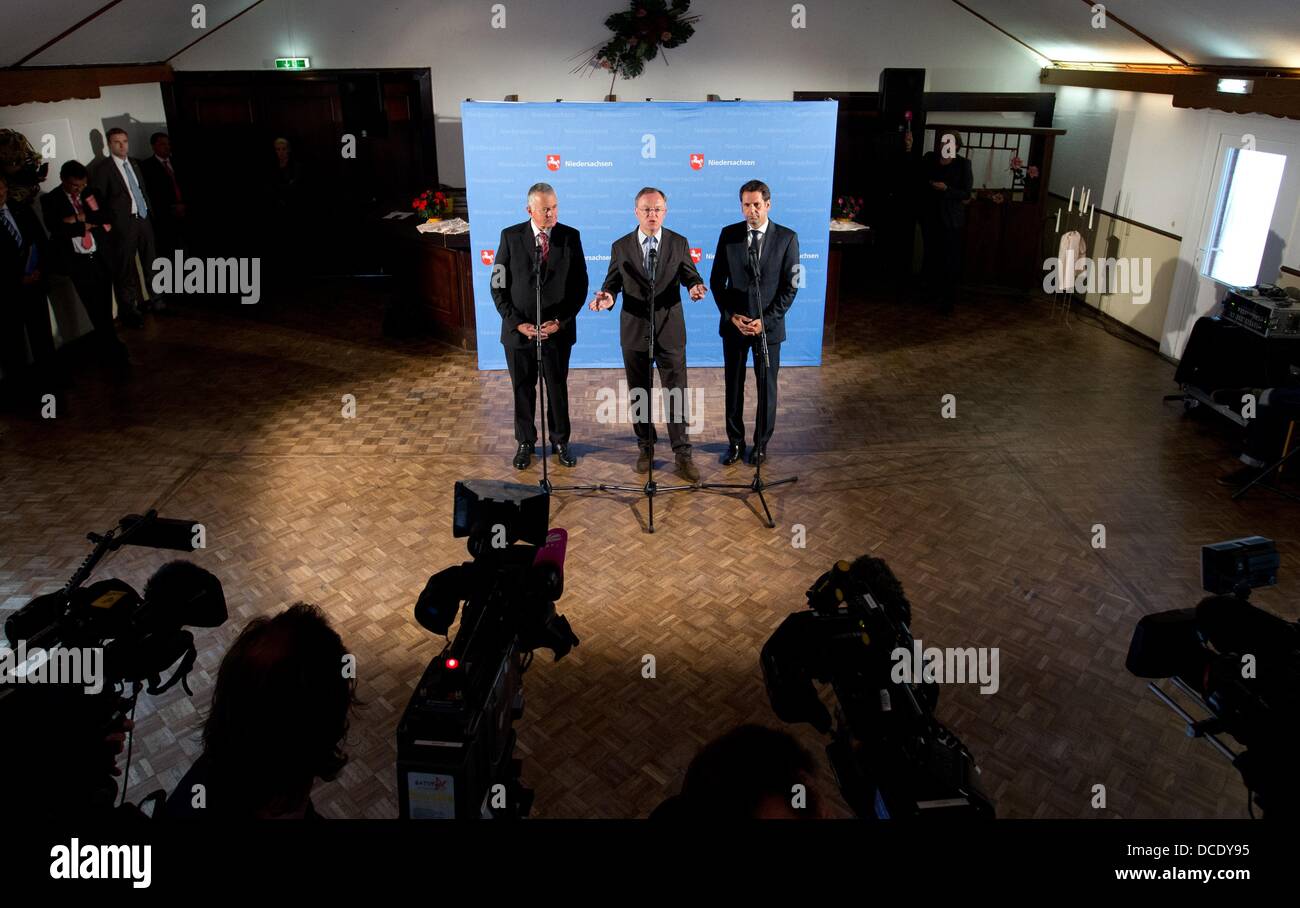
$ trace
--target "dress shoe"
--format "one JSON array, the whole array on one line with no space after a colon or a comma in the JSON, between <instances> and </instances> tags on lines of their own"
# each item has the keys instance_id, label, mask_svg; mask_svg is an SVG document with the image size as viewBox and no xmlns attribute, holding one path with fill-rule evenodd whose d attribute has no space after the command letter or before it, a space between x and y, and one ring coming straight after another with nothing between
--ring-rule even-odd
<instances>
[{"instance_id":1,"label":"dress shoe","mask_svg":"<svg viewBox=\"0 0 1300 908\"><path fill-rule=\"evenodd\" d=\"M744 444L731 444L723 456L721 460L722 465L727 466L734 464L744 456Z\"/></svg>"},{"instance_id":2,"label":"dress shoe","mask_svg":"<svg viewBox=\"0 0 1300 908\"><path fill-rule=\"evenodd\" d=\"M676 460L677 472L681 477L689 482L694 483L700 481L701 475L690 454L676 454Z\"/></svg>"},{"instance_id":3,"label":"dress shoe","mask_svg":"<svg viewBox=\"0 0 1300 908\"><path fill-rule=\"evenodd\" d=\"M516 469L521 470L527 469L531 462L531 456L535 450L533 444L521 443L518 447L516 454L513 460L513 465Z\"/></svg>"},{"instance_id":4,"label":"dress shoe","mask_svg":"<svg viewBox=\"0 0 1300 908\"><path fill-rule=\"evenodd\" d=\"M570 468L576 466L577 462L576 458L571 453L568 444L563 444L553 445L553 450L556 455L558 461L563 467Z\"/></svg>"},{"instance_id":5,"label":"dress shoe","mask_svg":"<svg viewBox=\"0 0 1300 908\"><path fill-rule=\"evenodd\" d=\"M648 473L650 466L650 449L645 447L640 447L638 457L634 468L636 473L641 474Z\"/></svg>"},{"instance_id":6,"label":"dress shoe","mask_svg":"<svg viewBox=\"0 0 1300 908\"><path fill-rule=\"evenodd\" d=\"M752 466L756 466L760 463L766 463L766 455L764 447L755 446L751 450L747 459L747 463Z\"/></svg>"},{"instance_id":7,"label":"dress shoe","mask_svg":"<svg viewBox=\"0 0 1300 908\"><path fill-rule=\"evenodd\" d=\"M1221 485L1234 488L1241 488L1260 476L1264 469L1247 465L1231 472L1218 476L1216 481Z\"/></svg>"}]
</instances>

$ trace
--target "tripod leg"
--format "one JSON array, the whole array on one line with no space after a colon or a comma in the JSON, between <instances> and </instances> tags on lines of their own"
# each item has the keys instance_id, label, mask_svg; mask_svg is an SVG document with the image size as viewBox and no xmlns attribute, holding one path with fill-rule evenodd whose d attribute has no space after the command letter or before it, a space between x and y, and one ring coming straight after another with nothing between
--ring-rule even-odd
<instances>
[{"instance_id":1,"label":"tripod leg","mask_svg":"<svg viewBox=\"0 0 1300 908\"><path fill-rule=\"evenodd\" d=\"M756 490L766 518L766 524L769 529L775 529L775 523L770 512L761 487Z\"/></svg>"}]
</instances>

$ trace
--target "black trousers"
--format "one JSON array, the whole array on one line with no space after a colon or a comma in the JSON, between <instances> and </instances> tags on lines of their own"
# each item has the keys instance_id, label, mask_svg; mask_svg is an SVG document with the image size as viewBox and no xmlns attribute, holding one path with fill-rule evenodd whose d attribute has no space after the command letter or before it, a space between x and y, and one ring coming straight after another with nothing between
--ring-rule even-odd
<instances>
[{"instance_id":1,"label":"black trousers","mask_svg":"<svg viewBox=\"0 0 1300 908\"><path fill-rule=\"evenodd\" d=\"M752 350L754 362L754 371L759 397L759 405L756 409L753 441L754 447L765 447L772 437L776 419L777 391L780 357L780 343L768 343L770 366L763 375L761 344L759 339L723 335L726 429L729 442L734 445L744 444L745 430L743 417L745 390L745 373L747 361Z\"/></svg>"},{"instance_id":2,"label":"black trousers","mask_svg":"<svg viewBox=\"0 0 1300 908\"><path fill-rule=\"evenodd\" d=\"M531 343L523 347L503 346L512 385L514 401L514 432L517 443L535 445L539 436L536 425L538 366L535 346ZM541 342L547 404L547 424L550 442L560 446L569 442L571 428L568 402L567 379L572 345L551 340Z\"/></svg>"},{"instance_id":3,"label":"black trousers","mask_svg":"<svg viewBox=\"0 0 1300 908\"><path fill-rule=\"evenodd\" d=\"M922 221L924 251L923 256L923 275L928 292L941 295L941 304L951 305L961 280L964 228L944 225L939 218L933 216Z\"/></svg>"},{"instance_id":4,"label":"black trousers","mask_svg":"<svg viewBox=\"0 0 1300 908\"><path fill-rule=\"evenodd\" d=\"M688 405L687 368L685 348L667 349L656 347L655 358L663 391L664 418L667 424L672 450L678 454L690 454L692 447L687 437ZM652 377L649 353L644 349L630 350L623 348L625 371L629 393L629 411L633 416L633 426L639 446L644 447L657 441L657 435L653 421ZM644 419L638 420L633 407L638 401L642 402Z\"/></svg>"},{"instance_id":5,"label":"black trousers","mask_svg":"<svg viewBox=\"0 0 1300 908\"><path fill-rule=\"evenodd\" d=\"M36 379L48 378L52 369L55 350L50 324L49 309L44 286L28 287L15 282L0 294L4 302L0 306L0 367L3 371L6 385L14 389L20 384L26 372L27 343L30 343Z\"/></svg>"},{"instance_id":6,"label":"black trousers","mask_svg":"<svg viewBox=\"0 0 1300 908\"><path fill-rule=\"evenodd\" d=\"M119 305L124 315L138 315L143 299L137 276L135 258L138 254L146 283L153 280L153 263L156 256L153 228L150 220L129 217L121 224L114 227L109 242L110 261L113 272L113 283L117 293ZM173 274L174 281L180 277Z\"/></svg>"},{"instance_id":7,"label":"black trousers","mask_svg":"<svg viewBox=\"0 0 1300 908\"><path fill-rule=\"evenodd\" d=\"M75 254L65 265L65 271L72 282L93 326L94 338L101 355L109 359L120 361L126 358L126 350L116 334L112 316L112 296L113 276L112 269L102 251L86 255Z\"/></svg>"}]
</instances>

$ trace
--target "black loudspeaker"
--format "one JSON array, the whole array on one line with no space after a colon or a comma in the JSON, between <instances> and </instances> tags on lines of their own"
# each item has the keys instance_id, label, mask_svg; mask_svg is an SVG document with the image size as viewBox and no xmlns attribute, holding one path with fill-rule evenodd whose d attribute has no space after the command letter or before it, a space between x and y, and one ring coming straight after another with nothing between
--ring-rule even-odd
<instances>
[{"instance_id":1,"label":"black loudspeaker","mask_svg":"<svg viewBox=\"0 0 1300 908\"><path fill-rule=\"evenodd\" d=\"M346 131L360 137L364 134L367 138L383 138L387 136L388 124L379 77L378 73L353 73L340 76L339 89L344 127Z\"/></svg>"},{"instance_id":2,"label":"black loudspeaker","mask_svg":"<svg viewBox=\"0 0 1300 908\"><path fill-rule=\"evenodd\" d=\"M906 127L907 115L911 113L911 129L918 141L923 137L925 121L924 99L925 87L925 69L886 68L881 71L878 92L878 105L882 130L889 133L902 132Z\"/></svg>"}]
</instances>

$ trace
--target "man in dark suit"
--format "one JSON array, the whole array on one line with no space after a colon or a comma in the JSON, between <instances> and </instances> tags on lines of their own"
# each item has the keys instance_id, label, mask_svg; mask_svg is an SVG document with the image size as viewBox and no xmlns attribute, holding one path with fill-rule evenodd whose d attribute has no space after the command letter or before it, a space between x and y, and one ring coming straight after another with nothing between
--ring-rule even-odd
<instances>
[{"instance_id":1,"label":"man in dark suit","mask_svg":"<svg viewBox=\"0 0 1300 908\"><path fill-rule=\"evenodd\" d=\"M767 444L773 434L777 405L777 386L781 344L786 338L784 319L802 282L797 233L769 220L770 189L763 181L751 180L740 188L740 203L744 221L723 227L718 239L709 284L720 314L719 332L723 340L726 426L730 446L721 461L725 465L733 464L743 456L745 430L743 418L746 361L753 350L755 376L760 392L750 465L765 460ZM765 328L770 365L765 374L762 365L761 336ZM756 285L751 273L753 252L758 252L758 280Z\"/></svg>"},{"instance_id":2,"label":"man in dark suit","mask_svg":"<svg viewBox=\"0 0 1300 908\"><path fill-rule=\"evenodd\" d=\"M528 189L526 210L529 220L503 229L494 258L491 295L502 320L501 338L513 388L515 435L518 447L513 463L516 469L527 469L536 446L537 430L535 426L538 375L537 340L539 334L547 400L547 420L554 451L560 464L570 468L577 463L569 450L570 432L567 380L570 352L576 340L576 317L586 298L589 280L579 230L558 223L558 201L553 187L539 182ZM537 327L536 267L541 260L541 323Z\"/></svg>"},{"instance_id":3,"label":"man in dark suit","mask_svg":"<svg viewBox=\"0 0 1300 908\"><path fill-rule=\"evenodd\" d=\"M153 212L156 251L160 256L170 258L174 250L183 249L183 229L186 213L181 184L177 176L168 133L156 132L151 137L152 156L140 162L146 196L156 206Z\"/></svg>"},{"instance_id":4,"label":"man in dark suit","mask_svg":"<svg viewBox=\"0 0 1300 908\"><path fill-rule=\"evenodd\" d=\"M127 362L126 349L115 333L112 314L112 273L105 250L109 233L106 208L87 186L87 169L76 160L68 160L60 169L61 186L57 190L41 195L42 212L51 237L50 252L50 268L70 279L93 325L95 340L103 358L120 366Z\"/></svg>"},{"instance_id":5,"label":"man in dark suit","mask_svg":"<svg viewBox=\"0 0 1300 908\"><path fill-rule=\"evenodd\" d=\"M47 252L46 236L39 221L28 205L8 205L8 181L0 174L0 365L7 388L6 396L17 398L17 392L26 371L27 345L31 347L34 368L39 379L48 378L54 354L44 271Z\"/></svg>"},{"instance_id":6,"label":"man in dark suit","mask_svg":"<svg viewBox=\"0 0 1300 908\"><path fill-rule=\"evenodd\" d=\"M602 287L590 304L593 311L613 308L618 293L625 293L619 334L633 412L639 398L645 419L632 419L640 451L635 471L646 474L650 466L650 447L656 439L650 396L652 380L648 346L650 331L651 306L648 300L652 300L656 325L655 358L667 404L665 416L679 475L691 482L699 482L700 473L694 464L686 434L688 396L685 323L681 308L679 285L687 287L692 300L700 300L708 291L693 263L686 238L662 227L667 211L666 195L658 189L646 186L636 195L635 211L640 227L612 243L609 269ZM649 287L650 258L655 260L655 286Z\"/></svg>"},{"instance_id":7,"label":"man in dark suit","mask_svg":"<svg viewBox=\"0 0 1300 908\"><path fill-rule=\"evenodd\" d=\"M129 143L126 131L114 127L106 133L111 155L96 162L89 168L90 184L96 196L107 211L111 231L108 246L120 311L124 324L133 327L142 325L142 293L137 279L136 260L138 254L146 282L151 279L155 250L152 212L139 162L128 156Z\"/></svg>"}]
</instances>

